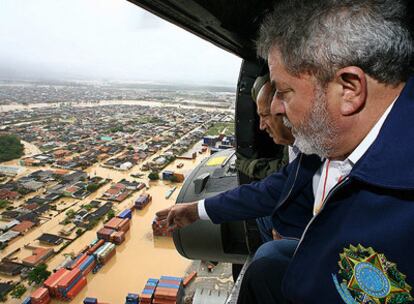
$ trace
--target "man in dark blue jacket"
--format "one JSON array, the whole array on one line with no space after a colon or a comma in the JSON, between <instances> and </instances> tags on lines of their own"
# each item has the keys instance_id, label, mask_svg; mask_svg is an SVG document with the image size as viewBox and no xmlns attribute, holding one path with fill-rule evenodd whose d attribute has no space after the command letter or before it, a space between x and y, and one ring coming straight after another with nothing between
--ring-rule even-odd
<instances>
[{"instance_id":1,"label":"man in dark blue jacket","mask_svg":"<svg viewBox=\"0 0 414 304\"><path fill-rule=\"evenodd\" d=\"M414 232L414 80L410 76L412 70L413 42L405 22L406 8L402 0L317 0L313 1L283 0L277 3L274 11L267 16L262 25L258 42L258 53L268 60L271 79L275 89L272 112L283 116L286 125L290 126L296 139L295 143L303 154L282 170L257 183L242 186L201 202L174 206L158 214L179 228L199 219L209 219L216 223L261 217L272 213L273 225L283 240L296 239L299 243L284 275L283 282L273 282L274 273L279 271L280 261L264 254L253 262L243 283L245 291L239 303L413 303L414 265L411 242ZM278 249L278 240L263 244L269 252ZM282 295L275 285L281 284Z\"/></svg>"}]
</instances>

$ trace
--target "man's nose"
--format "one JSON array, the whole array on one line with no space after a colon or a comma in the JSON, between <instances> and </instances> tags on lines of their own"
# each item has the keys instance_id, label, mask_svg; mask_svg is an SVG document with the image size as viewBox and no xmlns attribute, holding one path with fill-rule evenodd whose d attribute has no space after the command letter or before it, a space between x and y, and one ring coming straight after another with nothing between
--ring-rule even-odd
<instances>
[{"instance_id":1,"label":"man's nose","mask_svg":"<svg viewBox=\"0 0 414 304\"><path fill-rule=\"evenodd\" d=\"M272 116L273 115L278 115L282 114L282 115L286 113L285 107L283 103L280 99L277 98L276 93L272 100L271 104L271 108L270 108Z\"/></svg>"}]
</instances>

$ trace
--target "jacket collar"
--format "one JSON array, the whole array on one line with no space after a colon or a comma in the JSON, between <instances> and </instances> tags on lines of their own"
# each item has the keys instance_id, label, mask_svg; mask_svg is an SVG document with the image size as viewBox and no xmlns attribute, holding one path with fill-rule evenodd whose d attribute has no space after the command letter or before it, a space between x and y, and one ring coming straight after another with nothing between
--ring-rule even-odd
<instances>
[{"instance_id":1,"label":"jacket collar","mask_svg":"<svg viewBox=\"0 0 414 304\"><path fill-rule=\"evenodd\" d=\"M414 78L410 78L395 103L384 123L375 141L355 165L351 171L350 176L368 183L386 188L399 189L414 189Z\"/></svg>"}]
</instances>

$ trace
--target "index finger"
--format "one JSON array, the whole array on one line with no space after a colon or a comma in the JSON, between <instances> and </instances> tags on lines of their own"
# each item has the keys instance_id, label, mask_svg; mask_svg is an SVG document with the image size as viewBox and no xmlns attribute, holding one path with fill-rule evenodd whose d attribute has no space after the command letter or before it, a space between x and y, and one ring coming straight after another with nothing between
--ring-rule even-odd
<instances>
[{"instance_id":1,"label":"index finger","mask_svg":"<svg viewBox=\"0 0 414 304\"><path fill-rule=\"evenodd\" d=\"M156 213L157 218L161 220L164 219L166 219L172 207L170 207L165 209L164 209L157 212Z\"/></svg>"}]
</instances>

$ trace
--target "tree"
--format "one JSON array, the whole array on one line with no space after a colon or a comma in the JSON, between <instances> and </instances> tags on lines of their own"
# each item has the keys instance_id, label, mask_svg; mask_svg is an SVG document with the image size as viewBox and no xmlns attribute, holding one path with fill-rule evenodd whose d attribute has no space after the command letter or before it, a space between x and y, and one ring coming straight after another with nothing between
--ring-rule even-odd
<instances>
[{"instance_id":1,"label":"tree","mask_svg":"<svg viewBox=\"0 0 414 304\"><path fill-rule=\"evenodd\" d=\"M100 186L98 184L92 183L87 186L87 190L90 192L93 192L97 190Z\"/></svg>"},{"instance_id":2,"label":"tree","mask_svg":"<svg viewBox=\"0 0 414 304\"><path fill-rule=\"evenodd\" d=\"M76 235L78 236L82 235L84 231L80 228L79 227L76 231Z\"/></svg>"},{"instance_id":3,"label":"tree","mask_svg":"<svg viewBox=\"0 0 414 304\"><path fill-rule=\"evenodd\" d=\"M83 210L84 209L89 212L93 207L91 206L93 205L87 204L83 206Z\"/></svg>"},{"instance_id":4,"label":"tree","mask_svg":"<svg viewBox=\"0 0 414 304\"><path fill-rule=\"evenodd\" d=\"M0 162L8 161L11 160L19 158L24 155L24 146L20 141L18 137L14 135L9 134L7 135L1 135L0 138Z\"/></svg>"},{"instance_id":5,"label":"tree","mask_svg":"<svg viewBox=\"0 0 414 304\"><path fill-rule=\"evenodd\" d=\"M90 221L87 225L86 229L89 230L93 229L99 222L99 220L97 219L93 219L95 220Z\"/></svg>"},{"instance_id":6,"label":"tree","mask_svg":"<svg viewBox=\"0 0 414 304\"><path fill-rule=\"evenodd\" d=\"M7 298L7 293L6 292L2 292L1 294L0 292L0 302L6 302Z\"/></svg>"},{"instance_id":7,"label":"tree","mask_svg":"<svg viewBox=\"0 0 414 304\"><path fill-rule=\"evenodd\" d=\"M74 217L76 213L73 209L68 210L66 213L65 213L68 218L70 219L74 218Z\"/></svg>"},{"instance_id":8,"label":"tree","mask_svg":"<svg viewBox=\"0 0 414 304\"><path fill-rule=\"evenodd\" d=\"M5 200L0 200L0 209L6 208L10 203L9 201Z\"/></svg>"},{"instance_id":9,"label":"tree","mask_svg":"<svg viewBox=\"0 0 414 304\"><path fill-rule=\"evenodd\" d=\"M47 265L45 264L40 264L31 270L28 274L28 278L29 284L30 284L34 283L38 285L48 278L51 273L51 272L47 270Z\"/></svg>"},{"instance_id":10,"label":"tree","mask_svg":"<svg viewBox=\"0 0 414 304\"><path fill-rule=\"evenodd\" d=\"M11 294L12 298L19 299L27 290L27 288L22 284L17 284L13 290L12 290Z\"/></svg>"},{"instance_id":11,"label":"tree","mask_svg":"<svg viewBox=\"0 0 414 304\"><path fill-rule=\"evenodd\" d=\"M158 180L159 178L159 174L156 172L151 172L148 176L149 179L152 180Z\"/></svg>"},{"instance_id":12,"label":"tree","mask_svg":"<svg viewBox=\"0 0 414 304\"><path fill-rule=\"evenodd\" d=\"M115 215L115 213L113 209L110 209L108 213L107 214L107 220L108 220L112 219Z\"/></svg>"}]
</instances>

